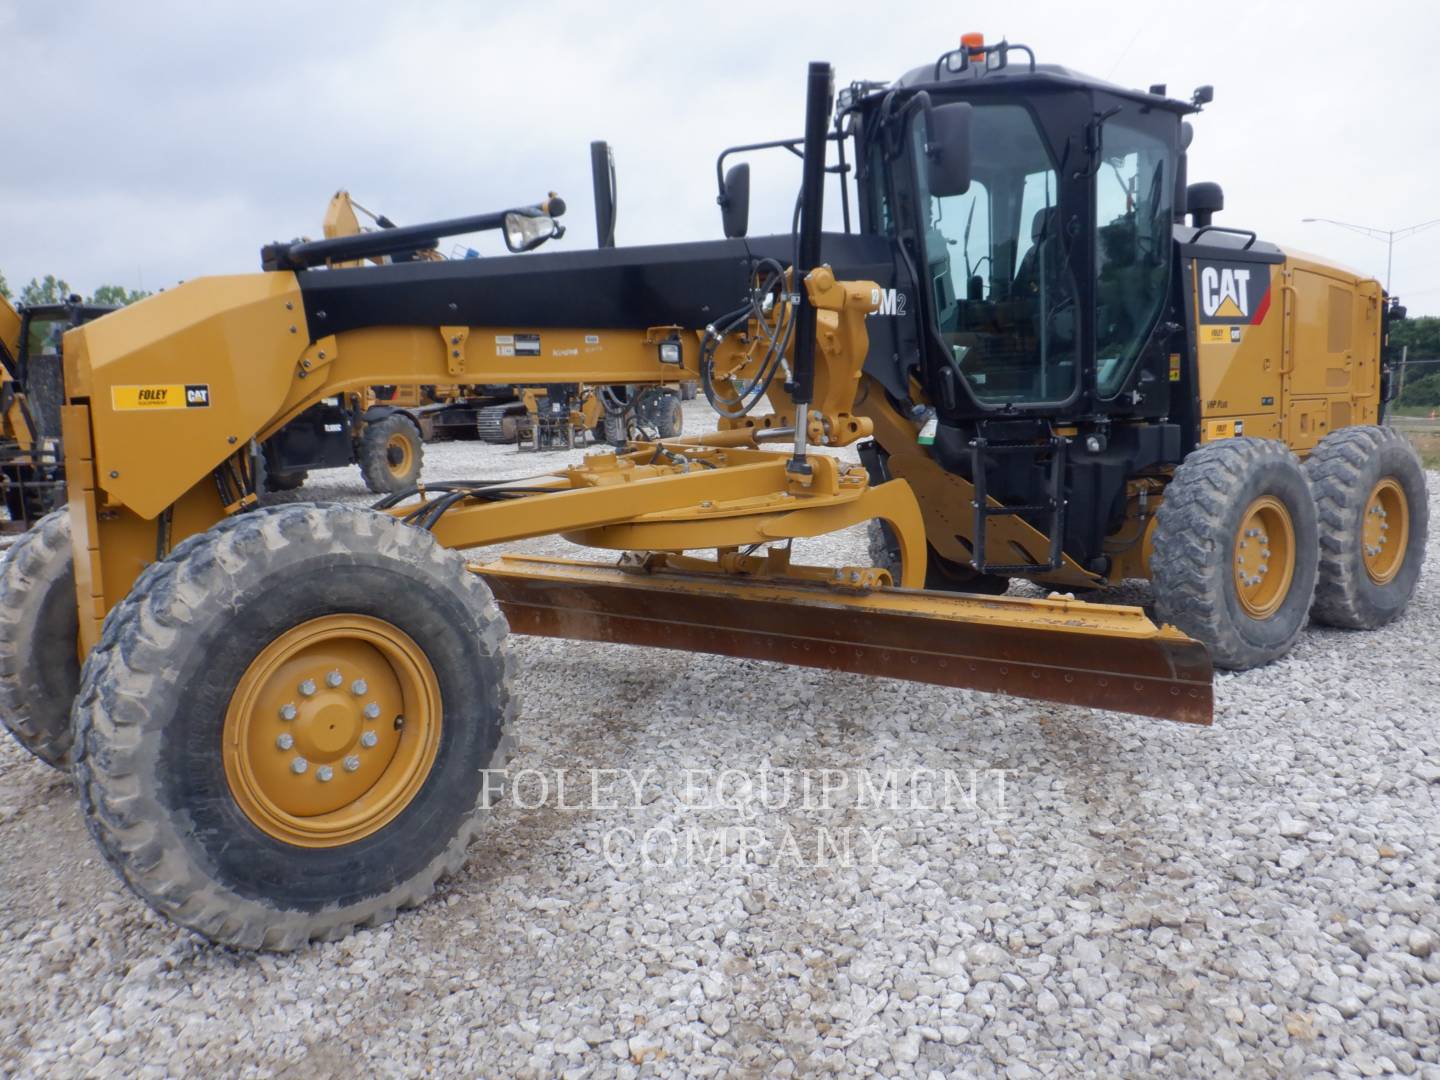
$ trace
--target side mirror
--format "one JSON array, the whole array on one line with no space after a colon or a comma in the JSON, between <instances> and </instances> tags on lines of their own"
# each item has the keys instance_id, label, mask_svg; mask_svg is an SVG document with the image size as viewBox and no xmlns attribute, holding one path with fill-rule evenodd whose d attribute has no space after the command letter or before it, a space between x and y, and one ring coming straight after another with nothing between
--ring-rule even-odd
<instances>
[{"instance_id":1,"label":"side mirror","mask_svg":"<svg viewBox=\"0 0 1440 1080\"><path fill-rule=\"evenodd\" d=\"M946 197L964 194L969 189L971 174L971 128L973 109L972 104L959 102L939 106L929 110L926 115L927 135L926 150L928 186L933 197Z\"/></svg>"},{"instance_id":2,"label":"side mirror","mask_svg":"<svg viewBox=\"0 0 1440 1080\"><path fill-rule=\"evenodd\" d=\"M538 212L529 213L517 211L505 213L502 232L506 246L512 252L524 252L532 250L550 239L563 236L565 230L550 215Z\"/></svg>"},{"instance_id":3,"label":"side mirror","mask_svg":"<svg viewBox=\"0 0 1440 1080\"><path fill-rule=\"evenodd\" d=\"M603 248L615 246L616 195L616 178L613 154L607 142L594 140L590 145L597 237L597 246Z\"/></svg>"},{"instance_id":4,"label":"side mirror","mask_svg":"<svg viewBox=\"0 0 1440 1080\"><path fill-rule=\"evenodd\" d=\"M750 189L750 168L748 163L739 163L727 170L718 202L721 208L724 235L728 238L744 238L748 230L748 216Z\"/></svg>"}]
</instances>

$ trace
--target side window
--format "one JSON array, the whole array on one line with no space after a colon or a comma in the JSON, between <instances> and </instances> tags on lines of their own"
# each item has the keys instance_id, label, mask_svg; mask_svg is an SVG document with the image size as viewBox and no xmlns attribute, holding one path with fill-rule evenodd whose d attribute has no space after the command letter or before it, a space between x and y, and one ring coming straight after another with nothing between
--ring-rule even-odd
<instances>
[{"instance_id":1,"label":"side window","mask_svg":"<svg viewBox=\"0 0 1440 1080\"><path fill-rule=\"evenodd\" d=\"M992 235L992 201L985 183L973 179L966 194L942 200L931 200L926 245L935 294L935 301L942 329L954 329L958 301L987 299L991 295L993 268Z\"/></svg>"},{"instance_id":2,"label":"side window","mask_svg":"<svg viewBox=\"0 0 1440 1080\"><path fill-rule=\"evenodd\" d=\"M1102 397L1113 396L1123 385L1165 303L1169 277L1172 179L1168 166L1169 152L1163 140L1120 115L1111 119L1104 128L1101 166L1096 175L1096 341L1097 387Z\"/></svg>"}]
</instances>

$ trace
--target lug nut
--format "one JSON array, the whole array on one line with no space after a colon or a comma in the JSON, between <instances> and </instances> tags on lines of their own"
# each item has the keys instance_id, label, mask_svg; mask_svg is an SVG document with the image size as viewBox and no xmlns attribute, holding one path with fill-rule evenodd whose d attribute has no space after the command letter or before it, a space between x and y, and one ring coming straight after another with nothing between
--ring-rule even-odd
<instances>
[{"instance_id":1,"label":"lug nut","mask_svg":"<svg viewBox=\"0 0 1440 1080\"><path fill-rule=\"evenodd\" d=\"M343 762L344 769L348 772L355 772L360 767L360 760L358 756L354 755L350 755L345 758Z\"/></svg>"},{"instance_id":2,"label":"lug nut","mask_svg":"<svg viewBox=\"0 0 1440 1080\"><path fill-rule=\"evenodd\" d=\"M336 688L340 686L343 681L343 677L339 670L333 670L326 675L326 682L329 687Z\"/></svg>"},{"instance_id":3,"label":"lug nut","mask_svg":"<svg viewBox=\"0 0 1440 1080\"><path fill-rule=\"evenodd\" d=\"M377 702L370 702L363 708L363 714L366 719L373 720L378 718L381 710Z\"/></svg>"},{"instance_id":4,"label":"lug nut","mask_svg":"<svg viewBox=\"0 0 1440 1080\"><path fill-rule=\"evenodd\" d=\"M305 773L308 768L308 762L302 757L297 757L291 761L291 771L297 775Z\"/></svg>"},{"instance_id":5,"label":"lug nut","mask_svg":"<svg viewBox=\"0 0 1440 1080\"><path fill-rule=\"evenodd\" d=\"M367 731L362 734L360 741L362 746L369 748L373 748L378 742L378 735L373 731Z\"/></svg>"},{"instance_id":6,"label":"lug nut","mask_svg":"<svg viewBox=\"0 0 1440 1080\"><path fill-rule=\"evenodd\" d=\"M316 772L316 777L319 782L327 782L331 780L333 776L333 771L330 766L325 765L318 768Z\"/></svg>"},{"instance_id":7,"label":"lug nut","mask_svg":"<svg viewBox=\"0 0 1440 1080\"><path fill-rule=\"evenodd\" d=\"M279 735L276 741L276 745L282 750L288 750L294 746L294 738L290 733L286 732Z\"/></svg>"},{"instance_id":8,"label":"lug nut","mask_svg":"<svg viewBox=\"0 0 1440 1080\"><path fill-rule=\"evenodd\" d=\"M357 679L352 683L351 688L352 693L357 697L365 695L368 691L368 685L364 679Z\"/></svg>"},{"instance_id":9,"label":"lug nut","mask_svg":"<svg viewBox=\"0 0 1440 1080\"><path fill-rule=\"evenodd\" d=\"M296 707L293 703L287 703L280 708L279 713L281 719L287 721L293 721L299 713Z\"/></svg>"},{"instance_id":10,"label":"lug nut","mask_svg":"<svg viewBox=\"0 0 1440 1080\"><path fill-rule=\"evenodd\" d=\"M315 680L307 678L299 684L299 691L302 696L309 697L314 695L317 691Z\"/></svg>"}]
</instances>

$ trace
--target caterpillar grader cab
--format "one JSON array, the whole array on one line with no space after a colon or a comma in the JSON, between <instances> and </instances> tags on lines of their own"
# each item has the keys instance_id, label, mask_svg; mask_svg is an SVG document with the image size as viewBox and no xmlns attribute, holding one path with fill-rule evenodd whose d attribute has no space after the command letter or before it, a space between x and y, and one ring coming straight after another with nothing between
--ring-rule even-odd
<instances>
[{"instance_id":1,"label":"caterpillar grader cab","mask_svg":"<svg viewBox=\"0 0 1440 1080\"><path fill-rule=\"evenodd\" d=\"M1111 86L974 39L892 84L854 83L835 97L829 65L810 65L803 137L729 150L718 165L724 240L503 257L340 266L483 226L534 239L555 228L542 207L358 237L266 246L262 273L196 280L69 333L64 433L71 497L6 564L0 623L0 711L21 740L51 761L71 761L87 820L104 855L137 894L166 916L221 943L283 950L389 918L458 864L500 784L516 710L510 632L719 653L1209 723L1212 659L1242 667L1283 653L1307 612L1340 625L1372 626L1400 614L1415 584L1428 514L1414 458L1379 427L1384 299L1374 283L1203 221L1183 223L1185 120L1201 102ZM720 415L713 433L637 441L552 472L418 486L365 508L319 504L257 508L247 449L323 398L373 385L433 383L650 384L697 378ZM726 159L783 147L802 162L794 230L777 236L747 236L748 162ZM799 564L791 542L879 522L875 558L842 568ZM549 534L616 556L578 559L508 555L468 561L460 552ZM1074 591L1149 575L1159 612L1076 600ZM988 594L1013 576L1053 586L1045 597ZM827 184L840 189L842 231L822 231ZM84 671L57 663L79 640Z\"/></svg>"}]
</instances>

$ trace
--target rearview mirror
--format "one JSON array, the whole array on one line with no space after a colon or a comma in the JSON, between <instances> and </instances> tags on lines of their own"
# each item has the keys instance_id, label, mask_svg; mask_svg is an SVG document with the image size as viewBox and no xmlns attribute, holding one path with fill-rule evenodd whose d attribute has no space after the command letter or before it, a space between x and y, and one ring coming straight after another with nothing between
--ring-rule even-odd
<instances>
[{"instance_id":1,"label":"rearview mirror","mask_svg":"<svg viewBox=\"0 0 1440 1080\"><path fill-rule=\"evenodd\" d=\"M949 197L963 194L969 189L971 170L971 125L973 108L969 103L957 102L928 109L926 117L927 132L926 153L928 186L933 197Z\"/></svg>"},{"instance_id":2,"label":"rearview mirror","mask_svg":"<svg viewBox=\"0 0 1440 1080\"><path fill-rule=\"evenodd\" d=\"M549 215L537 212L532 214L513 211L504 215L503 235L507 248L513 252L524 252L532 250L552 238L563 236L563 228Z\"/></svg>"},{"instance_id":3,"label":"rearview mirror","mask_svg":"<svg viewBox=\"0 0 1440 1080\"><path fill-rule=\"evenodd\" d=\"M740 163L733 166L726 172L721 193L718 199L722 212L722 222L724 234L727 238L744 238L748 230L748 213L750 189L750 168L748 163Z\"/></svg>"}]
</instances>

